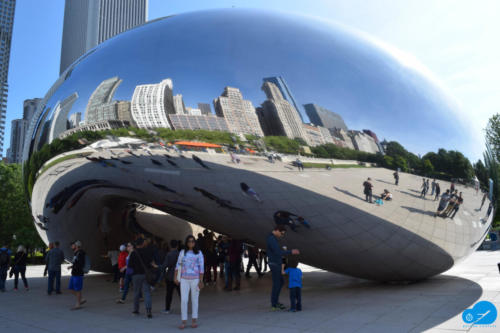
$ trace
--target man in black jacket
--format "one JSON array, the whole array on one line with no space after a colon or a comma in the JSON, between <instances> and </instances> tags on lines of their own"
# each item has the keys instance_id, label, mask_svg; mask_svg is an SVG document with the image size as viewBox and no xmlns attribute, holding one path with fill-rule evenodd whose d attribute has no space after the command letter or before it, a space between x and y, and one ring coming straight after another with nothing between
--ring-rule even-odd
<instances>
[{"instance_id":1,"label":"man in black jacket","mask_svg":"<svg viewBox=\"0 0 500 333\"><path fill-rule=\"evenodd\" d=\"M78 240L71 244L71 247L74 253L74 256L72 261L72 265L67 268L71 270L71 276L69 286L70 291L74 294L76 298L76 302L75 306L70 309L73 310L81 309L86 300L82 298L83 281L85 262L85 252L81 249L82 243Z\"/></svg>"},{"instance_id":2,"label":"man in black jacket","mask_svg":"<svg viewBox=\"0 0 500 333\"><path fill-rule=\"evenodd\" d=\"M175 270L179 254L178 245L177 240L171 240L170 245L170 250L167 254L163 263L163 267L165 267L166 273L165 277L166 283L166 289L165 310L161 313L169 314L172 300L173 292L175 288L180 298L180 286L174 283L174 278Z\"/></svg>"}]
</instances>

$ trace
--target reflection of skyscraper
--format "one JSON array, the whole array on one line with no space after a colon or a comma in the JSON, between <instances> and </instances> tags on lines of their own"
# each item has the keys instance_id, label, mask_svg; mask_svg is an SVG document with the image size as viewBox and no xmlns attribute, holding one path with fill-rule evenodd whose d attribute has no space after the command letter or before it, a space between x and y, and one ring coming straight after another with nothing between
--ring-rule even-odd
<instances>
[{"instance_id":1,"label":"reflection of skyscraper","mask_svg":"<svg viewBox=\"0 0 500 333\"><path fill-rule=\"evenodd\" d=\"M197 130L199 129L215 131L220 131L229 132L226 120L222 117L220 117L213 115L200 115L178 114L173 115L169 115L168 117L174 129L184 129Z\"/></svg>"},{"instance_id":2,"label":"reflection of skyscraper","mask_svg":"<svg viewBox=\"0 0 500 333\"><path fill-rule=\"evenodd\" d=\"M310 103L303 106L311 122L316 125L325 127L330 129L339 128L343 129L344 131L348 130L346 125L342 117L338 114L315 104Z\"/></svg>"},{"instance_id":3,"label":"reflection of skyscraper","mask_svg":"<svg viewBox=\"0 0 500 333\"><path fill-rule=\"evenodd\" d=\"M0 50L0 158L3 154L3 147L6 112L8 89L8 76L11 44L14 15L16 0L0 0L0 14L1 18L0 23L0 41L1 45Z\"/></svg>"},{"instance_id":4,"label":"reflection of skyscraper","mask_svg":"<svg viewBox=\"0 0 500 333\"><path fill-rule=\"evenodd\" d=\"M175 114L173 102L173 84L171 79L166 79L157 84L137 85L134 91L131 104L131 111L133 119L139 128L156 128L156 127L171 128L166 114Z\"/></svg>"},{"instance_id":5,"label":"reflection of skyscraper","mask_svg":"<svg viewBox=\"0 0 500 333\"><path fill-rule=\"evenodd\" d=\"M196 116L200 116L202 115L202 111L199 109L188 107L186 109L186 114Z\"/></svg>"},{"instance_id":6,"label":"reflection of skyscraper","mask_svg":"<svg viewBox=\"0 0 500 333\"><path fill-rule=\"evenodd\" d=\"M25 135L28 128L28 121L24 119L14 119L11 124L11 136L10 147L8 151L7 157L10 163L21 163L22 159L22 155L24 143Z\"/></svg>"},{"instance_id":7,"label":"reflection of skyscraper","mask_svg":"<svg viewBox=\"0 0 500 333\"><path fill-rule=\"evenodd\" d=\"M50 122L49 138L48 142L50 143L68 128L68 115L73 105L78 98L78 94L75 92L61 102L58 102L55 107L53 116Z\"/></svg>"},{"instance_id":8,"label":"reflection of skyscraper","mask_svg":"<svg viewBox=\"0 0 500 333\"><path fill-rule=\"evenodd\" d=\"M71 128L73 128L78 127L81 121L81 112L76 112L71 115L69 119L70 127Z\"/></svg>"},{"instance_id":9,"label":"reflection of skyscraper","mask_svg":"<svg viewBox=\"0 0 500 333\"><path fill-rule=\"evenodd\" d=\"M120 33L130 29L138 25L145 23L147 15L147 0L66 0L64 12L64 21L61 54L60 74L72 63L86 52L106 40Z\"/></svg>"},{"instance_id":10,"label":"reflection of skyscraper","mask_svg":"<svg viewBox=\"0 0 500 333\"><path fill-rule=\"evenodd\" d=\"M23 119L29 122L31 121L36 110L42 99L40 98L36 98L32 99L28 99L24 101L23 106Z\"/></svg>"},{"instance_id":11,"label":"reflection of skyscraper","mask_svg":"<svg viewBox=\"0 0 500 333\"><path fill-rule=\"evenodd\" d=\"M266 82L270 82L276 85L284 99L294 106L302 122L303 118L301 113L300 112L299 104L296 101L293 95L284 78L280 76L276 77L272 77L264 78L263 81Z\"/></svg>"},{"instance_id":12,"label":"reflection of skyscraper","mask_svg":"<svg viewBox=\"0 0 500 333\"><path fill-rule=\"evenodd\" d=\"M130 102L126 101L116 101L116 112L118 120L125 121L129 122L132 126L135 126L131 113L131 106Z\"/></svg>"},{"instance_id":13,"label":"reflection of skyscraper","mask_svg":"<svg viewBox=\"0 0 500 333\"><path fill-rule=\"evenodd\" d=\"M303 139L307 142L307 136L302 125L302 121L298 114L297 110L293 107L291 103L284 99L278 87L274 83L268 82L264 82L262 89L265 93L268 99L262 104L264 111L264 116L267 120L267 126L272 135L282 135L291 138L299 138Z\"/></svg>"},{"instance_id":14,"label":"reflection of skyscraper","mask_svg":"<svg viewBox=\"0 0 500 333\"><path fill-rule=\"evenodd\" d=\"M255 109L250 101L244 100L239 89L226 86L222 95L214 100L214 105L217 116L225 118L230 132L237 134L251 134L260 136L264 135L261 128Z\"/></svg>"},{"instance_id":15,"label":"reflection of skyscraper","mask_svg":"<svg viewBox=\"0 0 500 333\"><path fill-rule=\"evenodd\" d=\"M108 105L111 101L118 87L122 81L119 77L112 77L101 82L98 86L94 91L90 97L86 108L84 120L86 124L104 120L115 120L117 115L112 113L112 107L108 107Z\"/></svg>"},{"instance_id":16,"label":"reflection of skyscraper","mask_svg":"<svg viewBox=\"0 0 500 333\"><path fill-rule=\"evenodd\" d=\"M211 108L210 104L206 103L198 103L198 107L203 115L208 115L212 114L211 109Z\"/></svg>"},{"instance_id":17,"label":"reflection of skyscraper","mask_svg":"<svg viewBox=\"0 0 500 333\"><path fill-rule=\"evenodd\" d=\"M183 98L181 94L176 94L178 95L173 96L173 102L174 106L175 114L185 114L185 105L183 101Z\"/></svg>"}]
</instances>

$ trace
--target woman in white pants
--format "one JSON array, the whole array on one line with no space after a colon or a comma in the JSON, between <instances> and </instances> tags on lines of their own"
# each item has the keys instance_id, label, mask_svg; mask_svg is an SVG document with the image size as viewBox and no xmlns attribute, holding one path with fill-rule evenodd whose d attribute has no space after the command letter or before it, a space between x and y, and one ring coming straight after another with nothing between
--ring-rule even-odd
<instances>
[{"instance_id":1,"label":"woman in white pants","mask_svg":"<svg viewBox=\"0 0 500 333\"><path fill-rule=\"evenodd\" d=\"M198 302L199 292L203 287L204 261L203 255L199 249L194 236L190 235L185 239L185 249L181 251L179 255L175 272L175 283L180 284L181 294L181 316L182 322L179 328L184 329L186 325L188 317L188 302L189 294L191 291L192 315L192 328L197 328L198 308Z\"/></svg>"}]
</instances>

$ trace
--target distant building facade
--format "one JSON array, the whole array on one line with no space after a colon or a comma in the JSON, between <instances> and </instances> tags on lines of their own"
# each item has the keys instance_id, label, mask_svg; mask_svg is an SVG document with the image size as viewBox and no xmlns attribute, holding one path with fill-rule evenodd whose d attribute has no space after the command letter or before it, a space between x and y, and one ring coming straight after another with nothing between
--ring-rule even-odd
<instances>
[{"instance_id":1,"label":"distant building facade","mask_svg":"<svg viewBox=\"0 0 500 333\"><path fill-rule=\"evenodd\" d=\"M373 138L373 137L363 132L359 131L349 131L349 135L351 136L353 144L356 150L362 151L370 153L376 153L381 152L379 147Z\"/></svg>"},{"instance_id":2,"label":"distant building facade","mask_svg":"<svg viewBox=\"0 0 500 333\"><path fill-rule=\"evenodd\" d=\"M137 85L134 91L131 104L131 110L132 118L139 128L171 128L166 114L175 114L173 99L173 84L171 79L166 79L157 84Z\"/></svg>"},{"instance_id":3,"label":"distant building facade","mask_svg":"<svg viewBox=\"0 0 500 333\"><path fill-rule=\"evenodd\" d=\"M119 77L112 77L101 82L91 95L87 104L84 120L86 124L92 124L90 123L106 120L116 120L116 113L113 113L113 108L110 104L118 87L122 81Z\"/></svg>"},{"instance_id":4,"label":"distant building facade","mask_svg":"<svg viewBox=\"0 0 500 333\"><path fill-rule=\"evenodd\" d=\"M75 92L60 102L58 102L54 108L54 113L50 122L48 142L52 142L54 139L58 138L61 133L68 129L68 115L71 110L73 105L78 98L78 94Z\"/></svg>"},{"instance_id":5,"label":"distant building facade","mask_svg":"<svg viewBox=\"0 0 500 333\"><path fill-rule=\"evenodd\" d=\"M11 43L16 2L15 0L0 0L0 14L1 18L0 23L0 157L2 157L5 131L5 126L8 90L8 77L10 58Z\"/></svg>"},{"instance_id":6,"label":"distant building facade","mask_svg":"<svg viewBox=\"0 0 500 333\"><path fill-rule=\"evenodd\" d=\"M308 138L304 130L302 121L297 111L293 105L284 98L279 89L273 82L264 82L262 89L265 93L268 99L262 104L263 112L263 117L266 118L264 127L270 132L270 135L286 136L291 139L296 138L301 138L307 142Z\"/></svg>"},{"instance_id":7,"label":"distant building facade","mask_svg":"<svg viewBox=\"0 0 500 333\"><path fill-rule=\"evenodd\" d=\"M343 142L345 144L345 148L354 149L356 149L353 143L353 141L351 137L348 132L344 130L339 128L334 128L336 129L330 129L332 136Z\"/></svg>"},{"instance_id":8,"label":"distant building facade","mask_svg":"<svg viewBox=\"0 0 500 333\"><path fill-rule=\"evenodd\" d=\"M11 121L11 132L10 147L7 153L7 158L10 163L22 163L22 156L25 138L28 128L29 124L27 120L21 119L16 119Z\"/></svg>"},{"instance_id":9,"label":"distant building facade","mask_svg":"<svg viewBox=\"0 0 500 333\"><path fill-rule=\"evenodd\" d=\"M278 77L268 77L263 79L264 83L267 82L273 83L280 91L283 98L287 101L294 107L300 118L303 123L303 118L301 113L300 112L299 104L297 102L292 92L284 78L280 76L276 76Z\"/></svg>"},{"instance_id":10,"label":"distant building facade","mask_svg":"<svg viewBox=\"0 0 500 333\"><path fill-rule=\"evenodd\" d=\"M306 141L308 145L314 147L314 146L323 145L329 143L335 143L328 129L320 126L316 126L309 124L302 124L303 128L306 135L307 136Z\"/></svg>"},{"instance_id":11,"label":"distant building facade","mask_svg":"<svg viewBox=\"0 0 500 333\"><path fill-rule=\"evenodd\" d=\"M81 112L76 112L72 114L69 119L70 128L74 128L80 126L81 120Z\"/></svg>"},{"instance_id":12,"label":"distant building facade","mask_svg":"<svg viewBox=\"0 0 500 333\"><path fill-rule=\"evenodd\" d=\"M23 119L27 121L28 121L29 124L33 118L34 115L37 108L41 102L43 100L40 98L36 98L32 99L28 99L23 102Z\"/></svg>"},{"instance_id":13,"label":"distant building facade","mask_svg":"<svg viewBox=\"0 0 500 333\"><path fill-rule=\"evenodd\" d=\"M203 115L211 115L212 113L210 104L206 103L198 103L198 107Z\"/></svg>"},{"instance_id":14,"label":"distant building facade","mask_svg":"<svg viewBox=\"0 0 500 333\"><path fill-rule=\"evenodd\" d=\"M304 108L311 122L316 125L331 129L338 128L347 131L348 129L343 119L340 115L325 108L314 104L310 103L308 104L304 104Z\"/></svg>"},{"instance_id":15,"label":"distant building facade","mask_svg":"<svg viewBox=\"0 0 500 333\"><path fill-rule=\"evenodd\" d=\"M89 50L106 40L120 33L146 22L148 2L147 0L66 0L65 4L60 69L60 75L75 61Z\"/></svg>"},{"instance_id":16,"label":"distant building facade","mask_svg":"<svg viewBox=\"0 0 500 333\"><path fill-rule=\"evenodd\" d=\"M90 124L85 124L81 126L67 130L59 134L59 138L62 139L75 133L86 131L102 131L112 129L125 128L130 127L130 123L126 121L116 120L110 120L106 121L103 121Z\"/></svg>"},{"instance_id":17,"label":"distant building facade","mask_svg":"<svg viewBox=\"0 0 500 333\"><path fill-rule=\"evenodd\" d=\"M225 118L227 122L230 133L241 134L250 134L259 136L263 136L264 134L262 130L254 107L250 101L244 99L239 89L231 87L225 87L223 94L214 100L214 106L217 116Z\"/></svg>"},{"instance_id":18,"label":"distant building facade","mask_svg":"<svg viewBox=\"0 0 500 333\"><path fill-rule=\"evenodd\" d=\"M177 114L185 114L186 112L186 108L183 100L183 96L180 94L178 94L174 96L173 97L174 113Z\"/></svg>"},{"instance_id":19,"label":"distant building facade","mask_svg":"<svg viewBox=\"0 0 500 333\"><path fill-rule=\"evenodd\" d=\"M182 115L178 114L168 116L173 129L184 129L195 130L200 129L213 131L217 131L230 132L225 118L212 115L192 115L186 114Z\"/></svg>"}]
</instances>

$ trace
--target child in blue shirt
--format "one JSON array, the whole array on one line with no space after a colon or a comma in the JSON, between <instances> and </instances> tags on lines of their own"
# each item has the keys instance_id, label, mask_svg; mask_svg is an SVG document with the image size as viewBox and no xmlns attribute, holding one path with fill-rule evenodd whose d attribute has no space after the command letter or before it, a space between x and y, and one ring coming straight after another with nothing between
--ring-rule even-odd
<instances>
[{"instance_id":1,"label":"child in blue shirt","mask_svg":"<svg viewBox=\"0 0 500 333\"><path fill-rule=\"evenodd\" d=\"M282 265L282 275L288 275L288 285L290 293L290 312L302 311L301 295L302 281L302 272L298 267L298 261L295 257L291 257L288 262L288 266L285 270L285 264Z\"/></svg>"}]
</instances>

